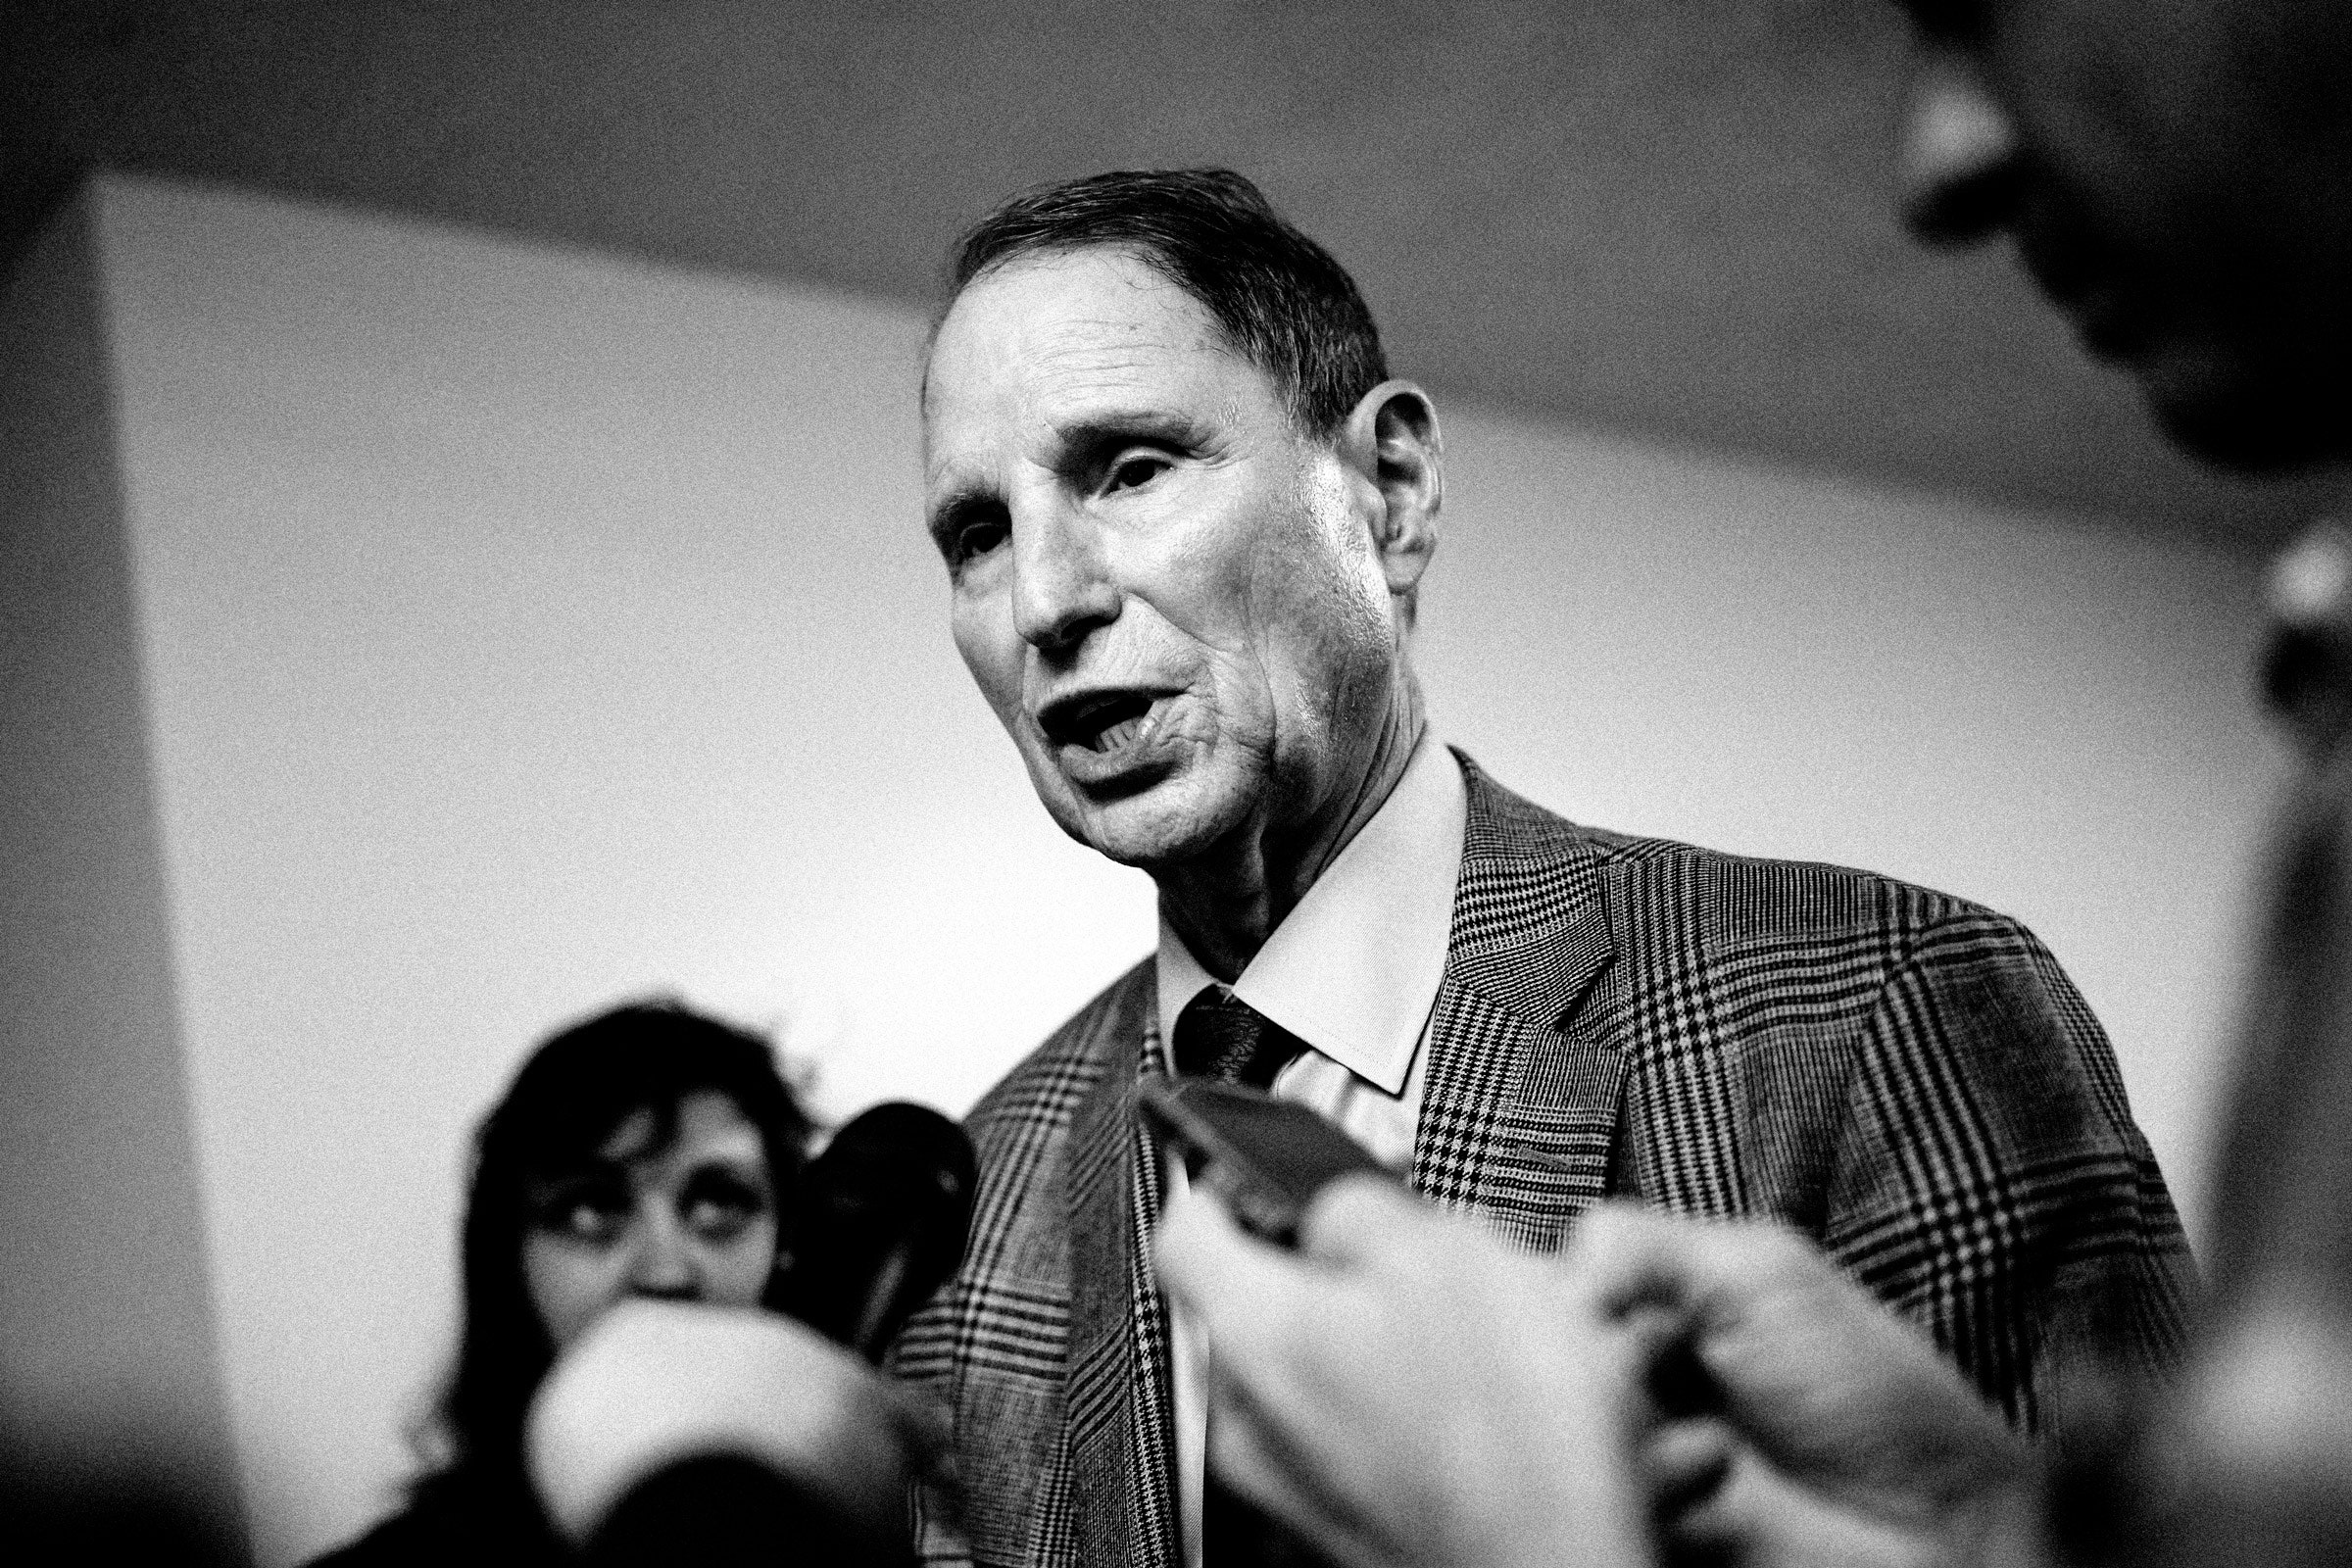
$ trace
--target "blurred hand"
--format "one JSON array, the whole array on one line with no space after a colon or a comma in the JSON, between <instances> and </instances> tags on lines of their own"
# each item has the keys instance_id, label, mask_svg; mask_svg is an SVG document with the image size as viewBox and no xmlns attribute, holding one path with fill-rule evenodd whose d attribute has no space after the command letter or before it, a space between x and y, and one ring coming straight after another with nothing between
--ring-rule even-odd
<instances>
[{"instance_id":1,"label":"blurred hand","mask_svg":"<svg viewBox=\"0 0 2352 1568\"><path fill-rule=\"evenodd\" d=\"M758 1460L822 1498L845 1519L876 1531L876 1541L905 1536L907 1482L942 1450L942 1435L896 1387L856 1356L794 1320L758 1311L636 1298L612 1307L563 1354L533 1398L527 1426L527 1459L533 1482L553 1523L574 1544L584 1543L630 1487L674 1460L698 1454L738 1455Z\"/></svg>"},{"instance_id":2,"label":"blurred hand","mask_svg":"<svg viewBox=\"0 0 2352 1568\"><path fill-rule=\"evenodd\" d=\"M1639 1380L1659 1349L1649 1319L1637 1313L1605 1321L1581 1284L1550 1260L1516 1252L1468 1220L1446 1215L1384 1181L1335 1182L1307 1211L1297 1256L1242 1235L1212 1199L1193 1193L1169 1205L1155 1250L1161 1282L1206 1331L1211 1348L1213 1464L1233 1484L1352 1568L1502 1568L1572 1561L1606 1568L1648 1562L1644 1501L1628 1459L1645 1406Z\"/></svg>"},{"instance_id":3,"label":"blurred hand","mask_svg":"<svg viewBox=\"0 0 2352 1568\"><path fill-rule=\"evenodd\" d=\"M1924 1337L1867 1294L1804 1238L1776 1224L1693 1220L1614 1202L1584 1216L1563 1261L1609 1315L1642 1310L1666 1313L1702 1371L1709 1413L1664 1429L1651 1442L1662 1452L1733 1454L1724 1485L1673 1525L1676 1544L1703 1547L1710 1559L1752 1564L2003 1564L2035 1562L2041 1558L2034 1457Z\"/></svg>"},{"instance_id":4,"label":"blurred hand","mask_svg":"<svg viewBox=\"0 0 2352 1568\"><path fill-rule=\"evenodd\" d=\"M2352 1561L2352 1315L2339 1302L2331 1282L2290 1278L2247 1294L2210 1327L2188 1374L2144 1439L2128 1522L2135 1536L2115 1559L2180 1568L2296 1568Z\"/></svg>"}]
</instances>

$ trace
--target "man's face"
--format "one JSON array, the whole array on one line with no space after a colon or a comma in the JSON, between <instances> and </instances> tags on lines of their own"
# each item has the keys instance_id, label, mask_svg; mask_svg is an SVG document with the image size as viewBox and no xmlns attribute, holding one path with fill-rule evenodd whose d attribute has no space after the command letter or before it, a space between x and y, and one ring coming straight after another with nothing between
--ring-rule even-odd
<instances>
[{"instance_id":1,"label":"man's face","mask_svg":"<svg viewBox=\"0 0 2352 1568\"><path fill-rule=\"evenodd\" d=\"M1381 493L1328 443L1298 432L1273 380L1228 347L1208 313L1182 290L1125 251L1098 248L1020 259L980 276L954 304L931 349L924 402L926 501L932 534L951 569L955 641L984 695L1018 746L1041 799L1063 830L1117 861L1152 868L1185 862L1245 837L1318 822L1368 765L1397 657L1397 614L1370 536Z\"/></svg>"},{"instance_id":2,"label":"man's face","mask_svg":"<svg viewBox=\"0 0 2352 1568\"><path fill-rule=\"evenodd\" d=\"M2352 269L2352 9L2317 0L1906 0L1920 42L1905 134L1911 221L1927 239L1963 242L2006 230L2037 283L2071 318L2089 351L2132 370L2174 438L2215 461L2257 467L2335 456L2352 444L2352 401L2342 389L2352 334L2344 278Z\"/></svg>"}]
</instances>

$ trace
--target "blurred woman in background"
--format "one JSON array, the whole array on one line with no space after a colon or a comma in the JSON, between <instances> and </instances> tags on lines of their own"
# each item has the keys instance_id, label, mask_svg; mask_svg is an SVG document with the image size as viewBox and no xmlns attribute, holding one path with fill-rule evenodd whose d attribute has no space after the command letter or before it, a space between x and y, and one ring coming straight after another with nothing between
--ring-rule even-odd
<instances>
[{"instance_id":1,"label":"blurred woman in background","mask_svg":"<svg viewBox=\"0 0 2352 1568\"><path fill-rule=\"evenodd\" d=\"M626 1004L559 1033L528 1059L479 1131L463 1230L463 1320L455 1370L419 1445L427 1463L403 1511L317 1563L314 1568L385 1568L421 1562L556 1560L561 1554L524 1474L522 1437L526 1405L557 1355L612 1304L636 1296L744 1307L768 1305L776 1277L779 1216L804 1164L809 1126L763 1041L672 1004Z\"/></svg>"}]
</instances>

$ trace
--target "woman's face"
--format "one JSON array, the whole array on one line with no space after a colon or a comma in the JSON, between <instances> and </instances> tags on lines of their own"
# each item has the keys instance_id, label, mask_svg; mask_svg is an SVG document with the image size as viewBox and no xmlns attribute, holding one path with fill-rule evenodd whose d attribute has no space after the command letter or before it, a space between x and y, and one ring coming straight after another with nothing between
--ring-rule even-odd
<instances>
[{"instance_id":1,"label":"woman's face","mask_svg":"<svg viewBox=\"0 0 2352 1568\"><path fill-rule=\"evenodd\" d=\"M618 1124L588 1164L574 1171L529 1178L524 1189L527 1207L523 1267L528 1294L555 1349L563 1350L610 1306L630 1296L742 1306L759 1305L775 1263L777 1241L776 1200L760 1131L724 1093L706 1089L678 1102L673 1137L656 1147L657 1119L651 1106L634 1110Z\"/></svg>"}]
</instances>

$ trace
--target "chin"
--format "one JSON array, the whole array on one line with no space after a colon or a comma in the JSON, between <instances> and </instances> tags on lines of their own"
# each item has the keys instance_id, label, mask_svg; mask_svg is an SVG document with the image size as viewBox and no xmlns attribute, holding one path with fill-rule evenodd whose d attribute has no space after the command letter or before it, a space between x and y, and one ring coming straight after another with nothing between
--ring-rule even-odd
<instances>
[{"instance_id":1,"label":"chin","mask_svg":"<svg viewBox=\"0 0 2352 1568\"><path fill-rule=\"evenodd\" d=\"M2139 373L2153 415L2169 438L2192 456L2218 467L2249 476L2288 472L2352 456L2352 404L2339 377L2320 377L2299 367L2291 368L2210 352L2152 357Z\"/></svg>"},{"instance_id":2,"label":"chin","mask_svg":"<svg viewBox=\"0 0 2352 1568\"><path fill-rule=\"evenodd\" d=\"M2155 416L2169 439L2192 456L2219 468L2249 476L2286 473L2352 456L2351 427L2340 419L2325 417L2323 409L2311 400L2154 401Z\"/></svg>"},{"instance_id":3,"label":"chin","mask_svg":"<svg viewBox=\"0 0 2352 1568\"><path fill-rule=\"evenodd\" d=\"M1150 872L1196 859L1210 852L1250 815L1250 801L1237 790L1216 790L1213 781L1179 775L1131 796L1102 801L1085 799L1063 783L1061 797L1049 805L1054 817L1069 836L1115 862Z\"/></svg>"}]
</instances>

